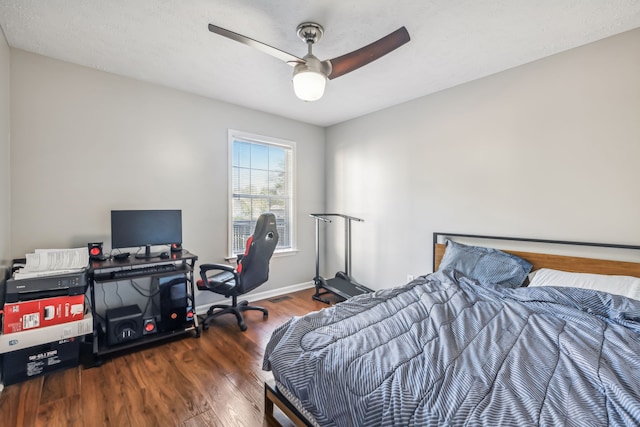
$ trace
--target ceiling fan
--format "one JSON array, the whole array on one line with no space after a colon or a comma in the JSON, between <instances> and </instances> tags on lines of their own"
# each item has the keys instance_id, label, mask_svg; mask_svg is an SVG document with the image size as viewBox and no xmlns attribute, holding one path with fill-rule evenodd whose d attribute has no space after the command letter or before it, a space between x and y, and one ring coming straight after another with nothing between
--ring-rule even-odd
<instances>
[{"instance_id":1,"label":"ceiling fan","mask_svg":"<svg viewBox=\"0 0 640 427\"><path fill-rule=\"evenodd\" d=\"M308 45L308 54L301 58L266 44L212 24L207 25L210 31L233 40L258 49L285 62L294 67L293 78L294 91L299 98L308 101L314 101L322 97L327 79L333 79L355 70L391 52L409 41L410 37L404 26L372 43L354 51L332 59L321 61L312 53L312 46L321 39L324 33L323 27L317 23L309 22L304 22L297 27L297 35Z\"/></svg>"}]
</instances>

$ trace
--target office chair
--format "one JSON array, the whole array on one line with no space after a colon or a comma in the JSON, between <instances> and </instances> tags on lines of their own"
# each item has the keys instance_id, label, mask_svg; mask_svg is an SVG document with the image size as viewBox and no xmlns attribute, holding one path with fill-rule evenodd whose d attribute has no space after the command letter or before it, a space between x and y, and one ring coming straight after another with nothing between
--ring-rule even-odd
<instances>
[{"instance_id":1,"label":"office chair","mask_svg":"<svg viewBox=\"0 0 640 427\"><path fill-rule=\"evenodd\" d=\"M238 255L237 267L223 264L201 264L200 269L200 275L201 279L197 281L198 290L209 291L232 298L231 305L214 304L208 309L206 317L202 323L204 329L208 329L210 321L217 316L228 313L235 314L239 326L242 332L247 329L242 312L249 310L257 310L262 312L265 320L269 314L266 308L254 306L250 306L246 300L238 302L238 296L245 294L256 288L268 280L269 262L277 244L279 237L276 227L275 215L271 213L264 213L258 218L253 235L248 238L244 255ZM212 271L219 271L212 275Z\"/></svg>"}]
</instances>

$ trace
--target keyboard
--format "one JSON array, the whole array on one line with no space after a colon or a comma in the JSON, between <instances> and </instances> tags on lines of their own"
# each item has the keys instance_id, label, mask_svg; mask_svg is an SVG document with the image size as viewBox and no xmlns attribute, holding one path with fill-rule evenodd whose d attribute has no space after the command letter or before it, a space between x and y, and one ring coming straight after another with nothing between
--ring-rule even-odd
<instances>
[{"instance_id":1,"label":"keyboard","mask_svg":"<svg viewBox=\"0 0 640 427\"><path fill-rule=\"evenodd\" d=\"M110 273L112 279L120 279L147 275L167 273L173 272L178 270L178 266L174 264L161 264L159 265L155 265L137 268L114 271Z\"/></svg>"}]
</instances>

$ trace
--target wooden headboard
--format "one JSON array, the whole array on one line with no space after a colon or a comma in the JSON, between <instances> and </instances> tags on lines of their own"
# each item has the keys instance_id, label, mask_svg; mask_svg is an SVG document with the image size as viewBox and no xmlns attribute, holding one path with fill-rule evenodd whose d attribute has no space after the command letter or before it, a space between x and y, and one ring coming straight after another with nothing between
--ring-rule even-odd
<instances>
[{"instance_id":1,"label":"wooden headboard","mask_svg":"<svg viewBox=\"0 0 640 427\"><path fill-rule=\"evenodd\" d=\"M612 275L623 275L640 277L640 263L624 261L617 261L571 256L508 250L500 250L521 257L533 265L532 271L541 268L548 268L572 272L577 272ZM638 250L638 255L640 259L640 246L561 241L533 239L511 238L489 236L467 235L444 233L434 233L434 272L438 269L446 248L445 244L438 242L439 238L446 236L453 240L457 237L467 237L477 239L498 240L569 245Z\"/></svg>"}]
</instances>

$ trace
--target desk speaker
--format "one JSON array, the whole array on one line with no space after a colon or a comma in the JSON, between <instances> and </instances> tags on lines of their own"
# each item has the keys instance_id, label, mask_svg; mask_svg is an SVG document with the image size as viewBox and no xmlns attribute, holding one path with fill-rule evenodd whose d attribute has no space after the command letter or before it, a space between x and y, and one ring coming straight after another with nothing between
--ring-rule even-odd
<instances>
[{"instance_id":1,"label":"desk speaker","mask_svg":"<svg viewBox=\"0 0 640 427\"><path fill-rule=\"evenodd\" d=\"M109 345L114 345L123 343L141 338L143 334L143 320L141 311L137 305L131 305L110 309L106 311L107 329L107 341Z\"/></svg>"},{"instance_id":2,"label":"desk speaker","mask_svg":"<svg viewBox=\"0 0 640 427\"><path fill-rule=\"evenodd\" d=\"M155 319L152 317L148 318L143 319L143 335L147 335L152 334L157 332L157 327Z\"/></svg>"},{"instance_id":3,"label":"desk speaker","mask_svg":"<svg viewBox=\"0 0 640 427\"><path fill-rule=\"evenodd\" d=\"M93 243L88 243L88 248L89 256L92 261L101 261L105 259L103 253L103 242L95 242Z\"/></svg>"}]
</instances>

